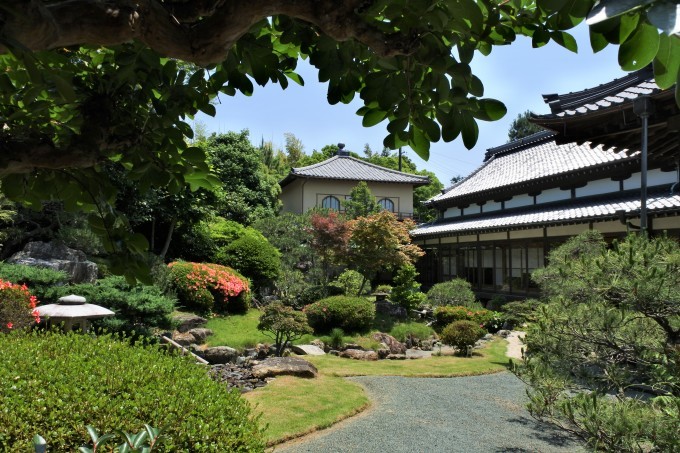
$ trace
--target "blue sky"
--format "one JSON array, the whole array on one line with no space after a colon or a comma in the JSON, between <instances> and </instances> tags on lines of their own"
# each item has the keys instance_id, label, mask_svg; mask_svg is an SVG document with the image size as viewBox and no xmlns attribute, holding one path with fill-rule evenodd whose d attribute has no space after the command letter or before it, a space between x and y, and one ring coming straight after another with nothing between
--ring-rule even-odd
<instances>
[{"instance_id":1,"label":"blue sky","mask_svg":"<svg viewBox=\"0 0 680 453\"><path fill-rule=\"evenodd\" d=\"M432 145L429 161L424 161L408 148L403 148L418 166L434 172L446 186L454 175L467 175L481 165L486 149L506 143L509 125L517 115L527 110L540 114L550 112L542 99L543 94L577 91L604 83L624 75L617 63L617 47L611 46L596 54L591 51L586 26L578 26L574 34L579 47L579 53L575 54L553 43L534 50L529 39L521 37L510 46L496 47L489 56L476 55L471 65L473 71L484 83L485 91L484 96L498 99L505 103L508 112L504 118L495 122L479 122L480 136L476 146L471 150L467 150L460 139L450 143L439 142ZM273 142L276 147L284 149L284 133L290 132L300 139L307 154L326 145L340 142L345 143L347 149L361 153L367 142L375 152L381 150L387 122L368 128L361 127L361 117L354 112L363 105L358 97L350 104L329 105L326 100L326 84L319 83L314 68L301 61L297 69L305 81L305 87L292 83L283 91L277 83L257 88L251 97L238 94L232 98L222 94L218 100L216 117L198 116L197 121L204 124L209 132L239 131L248 128L252 142L259 145L261 138Z\"/></svg>"}]
</instances>

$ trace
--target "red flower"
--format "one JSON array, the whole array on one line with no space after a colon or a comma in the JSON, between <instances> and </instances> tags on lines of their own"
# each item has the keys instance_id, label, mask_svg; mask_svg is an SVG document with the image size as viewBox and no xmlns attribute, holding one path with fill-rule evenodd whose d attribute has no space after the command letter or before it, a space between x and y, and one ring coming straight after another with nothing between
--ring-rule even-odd
<instances>
[{"instance_id":1,"label":"red flower","mask_svg":"<svg viewBox=\"0 0 680 453\"><path fill-rule=\"evenodd\" d=\"M6 324L8 329L12 329L13 327L13 323L9 322Z\"/></svg>"}]
</instances>

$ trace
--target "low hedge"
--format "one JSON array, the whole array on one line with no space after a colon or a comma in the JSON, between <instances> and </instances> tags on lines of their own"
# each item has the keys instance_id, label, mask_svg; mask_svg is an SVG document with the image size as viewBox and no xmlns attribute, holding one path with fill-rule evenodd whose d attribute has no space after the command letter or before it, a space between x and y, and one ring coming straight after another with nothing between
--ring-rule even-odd
<instances>
[{"instance_id":1,"label":"low hedge","mask_svg":"<svg viewBox=\"0 0 680 453\"><path fill-rule=\"evenodd\" d=\"M504 320L503 314L489 310L483 309L472 309L462 306L442 306L435 309L434 313L435 321L434 326L436 330L440 331L446 326L456 321L471 321L477 325L482 327L492 333L502 328Z\"/></svg>"},{"instance_id":2,"label":"low hedge","mask_svg":"<svg viewBox=\"0 0 680 453\"><path fill-rule=\"evenodd\" d=\"M184 308L204 313L213 312L245 313L248 309L251 297L249 281L232 268L216 264L176 261L168 265L171 271L170 282L171 289L175 291L179 302Z\"/></svg>"},{"instance_id":3,"label":"low hedge","mask_svg":"<svg viewBox=\"0 0 680 453\"><path fill-rule=\"evenodd\" d=\"M31 440L36 433L46 438L50 451L75 451L89 440L85 427L92 424L100 433L112 433L118 430L137 432L146 423L161 429L164 437L156 451L229 452L264 451L265 447L261 430L248 405L237 393L212 380L204 368L197 365L188 358L168 353L148 344L133 345L110 335L95 337L73 333L34 332L28 333L0 334L0 447L0 451L32 451Z\"/></svg>"},{"instance_id":4,"label":"low hedge","mask_svg":"<svg viewBox=\"0 0 680 453\"><path fill-rule=\"evenodd\" d=\"M341 296L333 296L318 301L305 307L304 310L307 315L309 325L318 333L330 332L334 328L340 328L347 332L363 332L369 330L375 317L375 307L374 303L364 298L359 297Z\"/></svg>"}]
</instances>

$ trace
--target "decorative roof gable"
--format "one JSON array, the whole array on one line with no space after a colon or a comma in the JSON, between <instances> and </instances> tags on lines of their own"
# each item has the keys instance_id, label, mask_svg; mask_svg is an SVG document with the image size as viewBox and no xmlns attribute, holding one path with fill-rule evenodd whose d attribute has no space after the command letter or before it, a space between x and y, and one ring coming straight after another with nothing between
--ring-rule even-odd
<instances>
[{"instance_id":1,"label":"decorative roof gable","mask_svg":"<svg viewBox=\"0 0 680 453\"><path fill-rule=\"evenodd\" d=\"M298 178L360 181L410 184L415 186L426 185L430 182L429 177L410 174L375 165L350 156L341 155L332 157L322 162L305 167L293 168L287 177L282 180L280 184L282 188Z\"/></svg>"}]
</instances>

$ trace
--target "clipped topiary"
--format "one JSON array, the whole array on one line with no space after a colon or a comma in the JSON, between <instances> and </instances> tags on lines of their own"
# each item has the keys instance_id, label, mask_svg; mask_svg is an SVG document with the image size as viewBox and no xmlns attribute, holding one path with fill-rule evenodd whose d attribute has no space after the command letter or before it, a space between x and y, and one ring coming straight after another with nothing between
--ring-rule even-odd
<instances>
[{"instance_id":1,"label":"clipped topiary","mask_svg":"<svg viewBox=\"0 0 680 453\"><path fill-rule=\"evenodd\" d=\"M171 270L171 287L176 293L180 304L187 309L205 313L213 311L236 313L243 313L248 309L250 298L250 291L247 279L231 268L217 264L197 263L177 261L168 265Z\"/></svg>"},{"instance_id":2,"label":"clipped topiary","mask_svg":"<svg viewBox=\"0 0 680 453\"><path fill-rule=\"evenodd\" d=\"M86 425L92 425L99 432L138 431L141 426L148 424L162 431L162 440L154 452L262 452L265 448L261 430L246 401L223 384L213 381L202 367L198 366L187 357L168 353L155 346L138 342L133 347L128 339L107 335L94 336L71 333L65 334L49 331L0 335L0 399L2 406L0 413L0 451L15 452L33 451L31 440L37 432L48 442L50 452L76 452L87 439Z\"/></svg>"},{"instance_id":3,"label":"clipped topiary","mask_svg":"<svg viewBox=\"0 0 680 453\"><path fill-rule=\"evenodd\" d=\"M280 274L281 260L279 251L273 246L269 242L266 238L256 231L248 228L245 234L224 247L218 250L215 256L215 261L222 264L231 266L252 280L255 287L259 288L270 285Z\"/></svg>"},{"instance_id":4,"label":"clipped topiary","mask_svg":"<svg viewBox=\"0 0 680 453\"><path fill-rule=\"evenodd\" d=\"M365 299L360 297L340 296L333 296L321 300L307 306L303 309L307 315L308 321L316 333L323 333L331 331L334 328L340 328L347 332L366 332L371 326L375 317L375 307L374 303Z\"/></svg>"},{"instance_id":5,"label":"clipped topiary","mask_svg":"<svg viewBox=\"0 0 680 453\"><path fill-rule=\"evenodd\" d=\"M486 334L486 331L477 324L471 321L466 321L455 321L444 328L440 336L442 342L458 349L461 353L467 350L468 346L472 347L476 342Z\"/></svg>"},{"instance_id":6,"label":"clipped topiary","mask_svg":"<svg viewBox=\"0 0 680 453\"><path fill-rule=\"evenodd\" d=\"M427 299L430 304L435 307L442 306L462 306L475 309L482 308L481 304L477 301L474 292L472 291L470 283L462 279L457 278L452 280L433 285L427 293Z\"/></svg>"}]
</instances>

